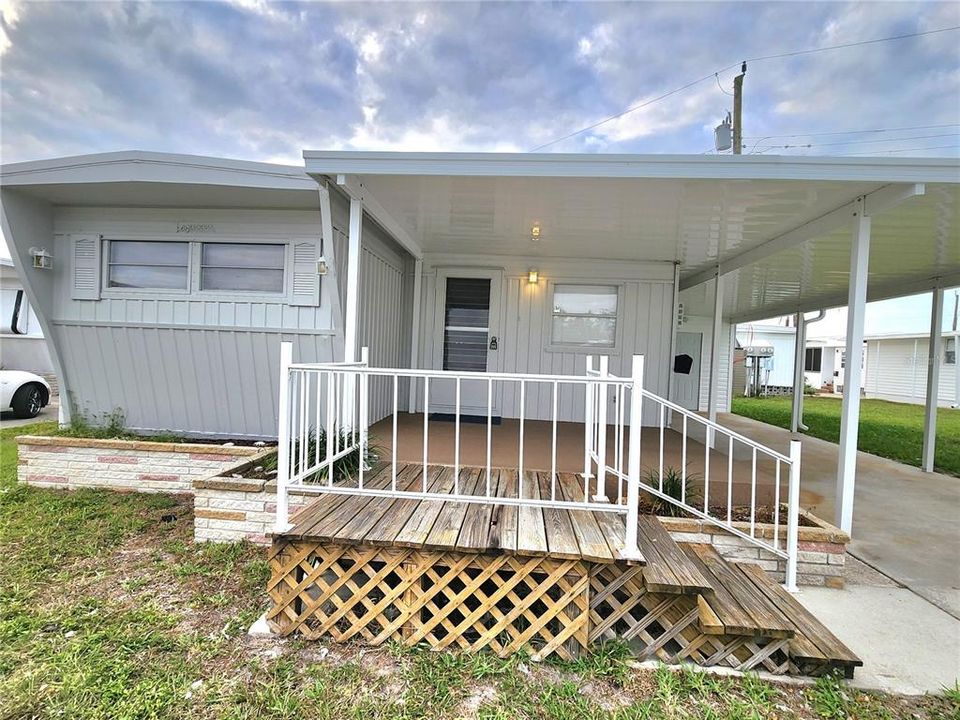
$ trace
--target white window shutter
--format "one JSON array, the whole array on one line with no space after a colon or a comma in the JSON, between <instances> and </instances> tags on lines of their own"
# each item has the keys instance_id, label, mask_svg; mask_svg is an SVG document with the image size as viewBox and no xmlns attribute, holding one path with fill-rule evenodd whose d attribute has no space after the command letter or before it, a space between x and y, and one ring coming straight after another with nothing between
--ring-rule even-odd
<instances>
[{"instance_id":1,"label":"white window shutter","mask_svg":"<svg viewBox=\"0 0 960 720\"><path fill-rule=\"evenodd\" d=\"M291 305L300 306L318 306L320 302L320 277L317 271L318 256L317 251L317 243L313 241L297 241L292 244L292 284Z\"/></svg>"},{"instance_id":2,"label":"white window shutter","mask_svg":"<svg viewBox=\"0 0 960 720\"><path fill-rule=\"evenodd\" d=\"M79 300L100 300L101 272L101 236L97 234L76 234L70 236L71 244L71 278L72 298Z\"/></svg>"}]
</instances>

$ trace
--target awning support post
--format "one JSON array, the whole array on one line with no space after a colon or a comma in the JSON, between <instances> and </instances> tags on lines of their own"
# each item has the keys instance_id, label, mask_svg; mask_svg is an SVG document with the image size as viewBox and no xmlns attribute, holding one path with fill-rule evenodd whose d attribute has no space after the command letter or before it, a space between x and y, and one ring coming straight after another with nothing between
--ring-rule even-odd
<instances>
[{"instance_id":1,"label":"awning support post","mask_svg":"<svg viewBox=\"0 0 960 720\"><path fill-rule=\"evenodd\" d=\"M351 198L349 224L346 304L344 315L344 363L354 363L357 359L357 349L359 317L359 292L362 232L363 204L359 198ZM356 376L347 374L343 380L343 398L340 422L342 429L349 429L353 427L354 417Z\"/></svg>"},{"instance_id":2,"label":"awning support post","mask_svg":"<svg viewBox=\"0 0 960 720\"><path fill-rule=\"evenodd\" d=\"M933 289L932 296L932 306L928 350L926 390L922 461L921 467L924 472L933 472L935 460L937 416L939 389L940 361L942 348L942 337L941 326L943 314L944 289L938 286Z\"/></svg>"},{"instance_id":3,"label":"awning support post","mask_svg":"<svg viewBox=\"0 0 960 720\"><path fill-rule=\"evenodd\" d=\"M416 258L414 268L414 281L413 288L411 334L410 368L415 369L419 367L419 346L420 324L423 263L421 258ZM416 408L416 401L417 383L415 378L409 378L409 393L408 412L412 414Z\"/></svg>"},{"instance_id":4,"label":"awning support post","mask_svg":"<svg viewBox=\"0 0 960 720\"><path fill-rule=\"evenodd\" d=\"M722 315L724 299L724 277L718 273L715 282L714 309L711 339L711 349L709 371L708 402L708 417L711 422L717 422L717 408L719 392L719 366L721 342ZM712 448L714 444L714 432L710 427L707 431L706 443Z\"/></svg>"},{"instance_id":5,"label":"awning support post","mask_svg":"<svg viewBox=\"0 0 960 720\"><path fill-rule=\"evenodd\" d=\"M795 318L795 348L792 407L791 426L790 431L795 434L799 432L802 421L805 380L805 356L806 323L803 312L797 312Z\"/></svg>"},{"instance_id":6,"label":"awning support post","mask_svg":"<svg viewBox=\"0 0 960 720\"><path fill-rule=\"evenodd\" d=\"M863 198L859 198L856 207L851 250L843 396L841 413L840 444L836 493L836 525L848 534L852 534L852 525L862 378L862 370L865 312L871 232L871 218L864 213Z\"/></svg>"}]
</instances>

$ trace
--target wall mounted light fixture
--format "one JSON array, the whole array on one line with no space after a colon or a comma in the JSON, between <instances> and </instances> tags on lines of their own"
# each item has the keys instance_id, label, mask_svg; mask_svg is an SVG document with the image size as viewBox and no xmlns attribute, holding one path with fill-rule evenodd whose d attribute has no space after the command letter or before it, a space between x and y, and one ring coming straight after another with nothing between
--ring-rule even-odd
<instances>
[{"instance_id":1,"label":"wall mounted light fixture","mask_svg":"<svg viewBox=\"0 0 960 720\"><path fill-rule=\"evenodd\" d=\"M539 281L539 271L536 269L529 269L528 272L527 279L529 284L537 284Z\"/></svg>"},{"instance_id":2,"label":"wall mounted light fixture","mask_svg":"<svg viewBox=\"0 0 960 720\"><path fill-rule=\"evenodd\" d=\"M535 222L531 229L531 241L539 241L540 237L541 228L538 222Z\"/></svg>"},{"instance_id":3,"label":"wall mounted light fixture","mask_svg":"<svg viewBox=\"0 0 960 720\"><path fill-rule=\"evenodd\" d=\"M323 276L327 274L328 270L328 266L327 262L325 258L321 256L317 262L317 275Z\"/></svg>"},{"instance_id":4,"label":"wall mounted light fixture","mask_svg":"<svg viewBox=\"0 0 960 720\"><path fill-rule=\"evenodd\" d=\"M32 266L37 269L51 269L53 265L53 259L52 254L48 252L45 248L30 247L29 253L32 258Z\"/></svg>"}]
</instances>

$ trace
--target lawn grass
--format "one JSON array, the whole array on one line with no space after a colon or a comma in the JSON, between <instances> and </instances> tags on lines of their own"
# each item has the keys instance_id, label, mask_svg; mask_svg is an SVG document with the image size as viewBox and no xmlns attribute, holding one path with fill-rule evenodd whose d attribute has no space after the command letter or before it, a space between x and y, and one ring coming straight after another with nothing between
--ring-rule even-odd
<instances>
[{"instance_id":1,"label":"lawn grass","mask_svg":"<svg viewBox=\"0 0 960 720\"><path fill-rule=\"evenodd\" d=\"M92 491L63 492L16 485L15 434L50 431L46 425L0 431L0 720L55 717L76 720L119 720L149 718L252 719L430 718L553 719L828 718L948 720L960 714L960 691L952 689L939 696L909 698L850 690L841 680L827 679L807 688L770 683L752 676L723 678L690 671L632 669L623 645L607 645L574 663L530 663L523 655L504 661L487 654L437 653L394 645L378 648L246 636L244 630L265 608L266 567L263 549L248 544L206 545L193 543L191 498Z\"/></svg>"},{"instance_id":2,"label":"lawn grass","mask_svg":"<svg viewBox=\"0 0 960 720\"><path fill-rule=\"evenodd\" d=\"M924 407L920 405L897 403L873 399L862 399L861 404L858 444L859 450L915 466L920 467L923 442ZM942 472L960 477L960 409L939 408L937 419L935 468ZM839 442L841 399L829 397L807 397L804 402L804 422L809 428L807 434L833 442ZM732 399L732 412L783 428L790 428L792 401L790 397L752 398L740 397Z\"/></svg>"}]
</instances>

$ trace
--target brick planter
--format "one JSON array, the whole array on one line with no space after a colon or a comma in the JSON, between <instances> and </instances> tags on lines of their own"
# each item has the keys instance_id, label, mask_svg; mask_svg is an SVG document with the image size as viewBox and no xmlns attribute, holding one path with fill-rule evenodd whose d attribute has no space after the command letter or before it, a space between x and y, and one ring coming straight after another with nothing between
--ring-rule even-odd
<instances>
[{"instance_id":1,"label":"brick planter","mask_svg":"<svg viewBox=\"0 0 960 720\"><path fill-rule=\"evenodd\" d=\"M806 511L801 511L801 515L814 526L800 526L798 530L798 585L825 586L838 589L844 586L844 571L846 547L850 540L849 536L841 530ZM724 558L739 560L748 560L760 565L773 577L783 582L785 575L785 561L769 552L702 520L681 518L659 517L676 541L707 543L712 544ZM758 523L755 528L756 536L766 539L773 539L773 524ZM736 529L749 533L750 525L746 522L734 522ZM785 538L785 528L781 527L781 539Z\"/></svg>"},{"instance_id":2,"label":"brick planter","mask_svg":"<svg viewBox=\"0 0 960 720\"><path fill-rule=\"evenodd\" d=\"M46 436L19 436L18 441L18 481L32 486L67 489L94 488L141 492L193 493L193 479L218 474L238 461L271 451L249 446L231 446L197 443L170 443L135 440L109 440Z\"/></svg>"},{"instance_id":3,"label":"brick planter","mask_svg":"<svg viewBox=\"0 0 960 720\"><path fill-rule=\"evenodd\" d=\"M195 479L192 484L195 501L195 541L233 542L245 539L262 544L269 544L266 534L272 530L275 521L276 503L276 480L231 477L235 474L242 474L261 461L258 457L235 462L216 475ZM288 496L289 511L291 515L314 498L294 494L294 489Z\"/></svg>"}]
</instances>

